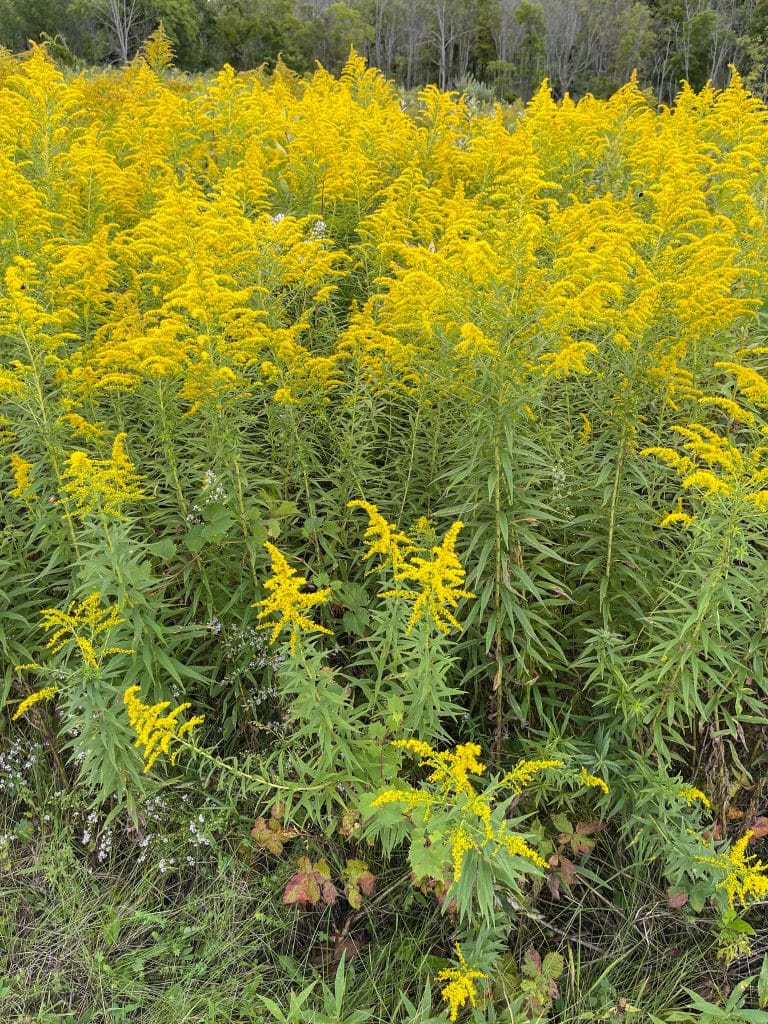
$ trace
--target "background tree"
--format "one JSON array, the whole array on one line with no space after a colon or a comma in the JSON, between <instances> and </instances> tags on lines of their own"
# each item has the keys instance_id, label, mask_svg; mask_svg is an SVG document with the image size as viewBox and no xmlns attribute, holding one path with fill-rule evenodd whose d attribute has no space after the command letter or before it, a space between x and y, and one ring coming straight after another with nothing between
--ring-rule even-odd
<instances>
[{"instance_id":1,"label":"background tree","mask_svg":"<svg viewBox=\"0 0 768 1024\"><path fill-rule=\"evenodd\" d=\"M29 41L55 40L61 62L126 63L162 20L173 44L178 68L200 70L228 63L240 70L266 63L273 67L279 53L287 65L300 73L310 72L317 60L334 72L343 64L351 46L408 89L432 82L446 88L479 80L491 87L497 98L528 100L546 75L556 93L609 95L637 69L640 83L654 90L663 102L672 101L683 78L699 89L709 79L719 88L728 80L728 64L735 63L762 96L768 89L768 0L0 0L0 44L16 51Z\"/></svg>"}]
</instances>

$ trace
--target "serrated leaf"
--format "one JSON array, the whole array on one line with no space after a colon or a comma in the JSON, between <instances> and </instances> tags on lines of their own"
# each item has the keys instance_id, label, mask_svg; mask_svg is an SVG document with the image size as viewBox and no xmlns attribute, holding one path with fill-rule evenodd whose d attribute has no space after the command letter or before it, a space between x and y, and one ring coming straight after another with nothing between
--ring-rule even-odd
<instances>
[{"instance_id":1,"label":"serrated leaf","mask_svg":"<svg viewBox=\"0 0 768 1024\"><path fill-rule=\"evenodd\" d=\"M434 844L427 845L426 837L420 837L412 841L409 852L409 862L418 885L425 879L440 880L446 875L447 861L446 852L442 846Z\"/></svg>"},{"instance_id":2,"label":"serrated leaf","mask_svg":"<svg viewBox=\"0 0 768 1024\"><path fill-rule=\"evenodd\" d=\"M564 959L562 955L556 952L550 952L545 955L542 966L542 973L547 979L554 980L561 976L564 970Z\"/></svg>"},{"instance_id":3,"label":"serrated leaf","mask_svg":"<svg viewBox=\"0 0 768 1024\"><path fill-rule=\"evenodd\" d=\"M254 843L257 849L265 850L275 856L281 856L284 850L284 844L295 836L295 832L282 826L279 821L274 818L268 821L261 816L255 822L251 834Z\"/></svg>"},{"instance_id":4,"label":"serrated leaf","mask_svg":"<svg viewBox=\"0 0 768 1024\"><path fill-rule=\"evenodd\" d=\"M374 894L376 885L376 876L370 872L368 864L355 858L347 861L343 874L345 879L345 896L353 909L359 909L362 905L364 896L369 897Z\"/></svg>"},{"instance_id":5,"label":"serrated leaf","mask_svg":"<svg viewBox=\"0 0 768 1024\"><path fill-rule=\"evenodd\" d=\"M298 871L288 880L283 893L283 903L287 905L299 903L305 903L313 906L321 901L328 905L335 903L339 893L330 879L330 869L326 862L322 860L313 865L308 857L301 857L297 864Z\"/></svg>"}]
</instances>

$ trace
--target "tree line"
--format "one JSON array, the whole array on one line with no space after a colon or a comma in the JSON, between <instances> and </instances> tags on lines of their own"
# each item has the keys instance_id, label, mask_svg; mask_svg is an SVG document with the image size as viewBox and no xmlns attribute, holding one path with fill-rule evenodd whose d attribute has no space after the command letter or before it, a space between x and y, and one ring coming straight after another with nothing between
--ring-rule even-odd
<instances>
[{"instance_id":1,"label":"tree line","mask_svg":"<svg viewBox=\"0 0 768 1024\"><path fill-rule=\"evenodd\" d=\"M334 73L343 65L351 45L407 89L433 82L444 88L459 88L489 99L528 99L546 76L556 93L608 95L637 69L641 82L665 101L672 100L682 78L699 88L708 80L721 86L727 78L729 64L737 64L752 89L764 97L768 89L768 0L0 0L0 45L13 50L24 49L28 40L47 41L55 56L68 63L127 63L161 20L174 45L177 67L192 71L230 64L239 70L276 62L277 56L300 73L310 70L317 60Z\"/></svg>"}]
</instances>

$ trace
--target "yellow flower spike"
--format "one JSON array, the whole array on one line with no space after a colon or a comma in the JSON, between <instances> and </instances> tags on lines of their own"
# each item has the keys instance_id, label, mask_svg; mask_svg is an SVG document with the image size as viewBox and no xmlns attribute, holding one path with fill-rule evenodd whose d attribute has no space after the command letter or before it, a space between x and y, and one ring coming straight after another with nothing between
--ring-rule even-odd
<instances>
[{"instance_id":1,"label":"yellow flower spike","mask_svg":"<svg viewBox=\"0 0 768 1024\"><path fill-rule=\"evenodd\" d=\"M466 962L458 943L455 948L459 962L459 968L447 968L437 974L435 981L440 982L448 982L441 990L441 997L450 1005L450 1021L457 1021L459 1010L468 1002L472 1007L476 1006L477 992L475 985L475 981L487 979L487 975L480 971L470 968Z\"/></svg>"},{"instance_id":2,"label":"yellow flower spike","mask_svg":"<svg viewBox=\"0 0 768 1024\"><path fill-rule=\"evenodd\" d=\"M475 797L475 791L468 778L469 774L482 775L487 767L477 759L482 750L478 744L470 743L456 746L453 751L437 752L427 743L414 739L393 741L391 745L407 750L421 758L420 765L430 767L432 771L428 778L430 782L441 786L441 797L453 793L457 795L462 793L469 797Z\"/></svg>"},{"instance_id":3,"label":"yellow flower spike","mask_svg":"<svg viewBox=\"0 0 768 1024\"><path fill-rule=\"evenodd\" d=\"M504 847L509 855L521 857L528 860L536 866L542 869L546 869L548 865L546 861L529 843L520 836L514 835L507 835L500 832L496 838Z\"/></svg>"},{"instance_id":4,"label":"yellow flower spike","mask_svg":"<svg viewBox=\"0 0 768 1024\"><path fill-rule=\"evenodd\" d=\"M768 379L757 371L753 369L731 361L720 361L714 363L715 369L721 369L735 377L737 389L750 401L760 408L768 408Z\"/></svg>"},{"instance_id":5,"label":"yellow flower spike","mask_svg":"<svg viewBox=\"0 0 768 1024\"><path fill-rule=\"evenodd\" d=\"M477 843L462 825L448 837L451 849L454 882L458 882L461 877L464 855L471 850L477 849Z\"/></svg>"},{"instance_id":6,"label":"yellow flower spike","mask_svg":"<svg viewBox=\"0 0 768 1024\"><path fill-rule=\"evenodd\" d=\"M697 802L701 802L707 809L712 810L712 804L708 797L700 790L694 787L688 786L680 790L677 795L681 799L685 801L688 806L692 806Z\"/></svg>"},{"instance_id":7,"label":"yellow flower spike","mask_svg":"<svg viewBox=\"0 0 768 1024\"><path fill-rule=\"evenodd\" d=\"M327 588L311 593L302 593L300 589L308 583L287 561L284 555L271 542L266 542L264 546L270 555L273 576L265 583L265 589L271 593L268 597L251 606L262 610L258 613L258 620L273 615L279 616L277 621L263 625L262 628L271 630L270 642L275 643L283 629L288 629L290 633L290 652L294 655L299 635L303 632L318 632L333 636L332 631L316 623L305 614L309 610L326 602L331 590Z\"/></svg>"},{"instance_id":8,"label":"yellow flower spike","mask_svg":"<svg viewBox=\"0 0 768 1024\"><path fill-rule=\"evenodd\" d=\"M30 475L34 464L13 453L10 457L11 470L13 474L15 483L15 487L8 492L10 496L19 499L29 500L35 496L29 493L31 486Z\"/></svg>"},{"instance_id":9,"label":"yellow flower spike","mask_svg":"<svg viewBox=\"0 0 768 1024\"><path fill-rule=\"evenodd\" d=\"M455 552L455 545L459 533L464 524L458 520L450 527L441 544L433 547L431 560L415 555L405 562L397 575L399 580L412 582L418 589L396 589L383 592L381 597L402 597L413 603L412 612L405 631L410 634L416 624L426 618L430 618L440 632L447 634L452 628L460 631L462 627L453 614L461 598L472 599L475 595L463 589L465 572Z\"/></svg>"},{"instance_id":10,"label":"yellow flower spike","mask_svg":"<svg viewBox=\"0 0 768 1024\"><path fill-rule=\"evenodd\" d=\"M436 751L426 742L412 738L410 739L392 741L392 746L407 750L424 759L437 756Z\"/></svg>"},{"instance_id":11,"label":"yellow flower spike","mask_svg":"<svg viewBox=\"0 0 768 1024\"><path fill-rule=\"evenodd\" d=\"M494 834L491 822L492 809L487 799L482 796L478 796L472 802L470 806L472 813L476 815L482 826L486 843L494 838Z\"/></svg>"},{"instance_id":12,"label":"yellow flower spike","mask_svg":"<svg viewBox=\"0 0 768 1024\"><path fill-rule=\"evenodd\" d=\"M428 780L442 786L443 791L457 793L462 793L470 797L474 797L475 791L468 778L469 774L480 775L485 772L486 766L477 760L481 750L480 746L472 743L455 746L454 752L448 751L440 754L436 754L432 763L434 769Z\"/></svg>"},{"instance_id":13,"label":"yellow flower spike","mask_svg":"<svg viewBox=\"0 0 768 1024\"><path fill-rule=\"evenodd\" d=\"M363 535L368 544L368 550L363 554L364 561L378 555L382 557L380 563L372 567L369 572L383 569L390 564L396 579L398 577L406 555L416 550L416 547L407 535L385 519L380 513L376 505L362 500L356 500L346 503L349 509L360 509L368 515L369 525Z\"/></svg>"},{"instance_id":14,"label":"yellow flower spike","mask_svg":"<svg viewBox=\"0 0 768 1024\"><path fill-rule=\"evenodd\" d=\"M682 446L688 454L683 455L671 448L653 447L645 449L641 454L656 456L676 471L684 489L694 492L691 496L692 500L725 500L744 511L756 509L760 512L768 512L768 494L764 485L768 479L768 468L762 464L765 456L765 446L759 445L749 450L742 450L728 437L722 436L706 424L692 423L687 426L675 426L671 430L684 440ZM677 525L690 526L694 518L683 510L680 498L677 510L669 513L661 520L661 527ZM712 399L713 404L729 407L728 400Z\"/></svg>"},{"instance_id":15,"label":"yellow flower spike","mask_svg":"<svg viewBox=\"0 0 768 1024\"><path fill-rule=\"evenodd\" d=\"M590 774L587 772L586 768L582 767L579 774L579 780L581 785L599 789L606 794L610 791L608 785L603 779L598 776Z\"/></svg>"},{"instance_id":16,"label":"yellow flower spike","mask_svg":"<svg viewBox=\"0 0 768 1024\"><path fill-rule=\"evenodd\" d=\"M559 759L533 759L527 760L523 759L513 769L505 775L502 781L516 792L521 794L523 790L538 773L547 769L564 767L564 762Z\"/></svg>"},{"instance_id":17,"label":"yellow flower spike","mask_svg":"<svg viewBox=\"0 0 768 1024\"><path fill-rule=\"evenodd\" d=\"M768 865L757 859L756 855L750 855L746 852L750 839L754 836L754 831L748 831L732 845L728 852L712 857L695 856L698 862L711 864L725 873L717 887L725 890L731 909L735 910L738 902L745 908L768 897Z\"/></svg>"},{"instance_id":18,"label":"yellow flower spike","mask_svg":"<svg viewBox=\"0 0 768 1024\"><path fill-rule=\"evenodd\" d=\"M169 701L163 701L153 705L144 704L139 698L140 688L137 684L125 690L123 700L127 710L129 722L137 736L133 746L143 747L144 772L148 773L159 757L168 755L171 763L175 764L178 750L171 752L172 744L188 735L194 728L203 723L205 716L195 716L184 723L179 723L178 716L192 705L188 702L182 703L167 714L162 714L171 706Z\"/></svg>"},{"instance_id":19,"label":"yellow flower spike","mask_svg":"<svg viewBox=\"0 0 768 1024\"><path fill-rule=\"evenodd\" d=\"M110 631L124 622L118 604L106 609L102 606L100 592L94 592L81 602L72 601L65 610L53 608L44 609L41 614L43 629L52 632L45 647L55 655L70 645L78 650L85 664L97 672L105 656L119 654L133 654L130 649L111 646L101 648L99 642L107 641Z\"/></svg>"},{"instance_id":20,"label":"yellow flower spike","mask_svg":"<svg viewBox=\"0 0 768 1024\"><path fill-rule=\"evenodd\" d=\"M139 485L143 478L138 475L125 449L126 433L119 433L114 440L110 458L104 460L94 459L81 450L70 453L63 475L65 481L63 490L72 502L79 517L85 520L95 509L100 509L106 514L122 520L124 506L137 501L146 500L146 496Z\"/></svg>"},{"instance_id":21,"label":"yellow flower spike","mask_svg":"<svg viewBox=\"0 0 768 1024\"><path fill-rule=\"evenodd\" d=\"M555 353L546 353L539 358L544 364L544 377L566 377L572 374L588 375L592 373L586 362L587 356L598 353L598 347L591 342L571 342Z\"/></svg>"},{"instance_id":22,"label":"yellow flower spike","mask_svg":"<svg viewBox=\"0 0 768 1024\"><path fill-rule=\"evenodd\" d=\"M685 477L682 482L683 488L697 488L708 494L722 494L727 495L732 493L732 489L726 481L718 477L712 472L708 470L699 469Z\"/></svg>"},{"instance_id":23,"label":"yellow flower spike","mask_svg":"<svg viewBox=\"0 0 768 1024\"><path fill-rule=\"evenodd\" d=\"M709 407L716 407L721 409L731 418L736 421L749 425L753 425L755 421L754 415L749 411L744 409L736 402L731 399L718 396L706 396L699 399L699 404Z\"/></svg>"},{"instance_id":24,"label":"yellow flower spike","mask_svg":"<svg viewBox=\"0 0 768 1024\"><path fill-rule=\"evenodd\" d=\"M393 803L402 803L409 809L418 806L428 807L433 805L435 801L435 797L424 791L391 789L393 790L386 790L378 795L371 803L371 807L378 807Z\"/></svg>"},{"instance_id":25,"label":"yellow flower spike","mask_svg":"<svg viewBox=\"0 0 768 1024\"><path fill-rule=\"evenodd\" d=\"M667 528L671 526L679 524L687 528L691 526L694 522L694 518L683 510L682 501L679 497L676 510L669 513L662 519L659 525L663 528Z\"/></svg>"},{"instance_id":26,"label":"yellow flower spike","mask_svg":"<svg viewBox=\"0 0 768 1024\"><path fill-rule=\"evenodd\" d=\"M59 692L58 688L54 686L50 686L41 689L31 694L21 702L12 716L11 720L16 721L35 705L40 702L48 700L52 698Z\"/></svg>"}]
</instances>

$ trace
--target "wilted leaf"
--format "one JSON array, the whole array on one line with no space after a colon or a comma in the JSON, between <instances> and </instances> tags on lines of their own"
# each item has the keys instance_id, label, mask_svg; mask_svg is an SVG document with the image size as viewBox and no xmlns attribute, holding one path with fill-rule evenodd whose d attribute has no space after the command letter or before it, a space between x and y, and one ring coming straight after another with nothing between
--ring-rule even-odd
<instances>
[{"instance_id":1,"label":"wilted leaf","mask_svg":"<svg viewBox=\"0 0 768 1024\"><path fill-rule=\"evenodd\" d=\"M578 822L575 830L577 835L591 835L604 830L606 826L603 822L597 821L593 821L589 822Z\"/></svg>"},{"instance_id":2,"label":"wilted leaf","mask_svg":"<svg viewBox=\"0 0 768 1024\"><path fill-rule=\"evenodd\" d=\"M306 903L313 906L322 900L326 904L331 905L336 901L338 893L330 878L330 870L326 862L322 860L313 865L308 857L300 857L297 866L298 870L289 880L285 887L283 895L283 904Z\"/></svg>"},{"instance_id":3,"label":"wilted leaf","mask_svg":"<svg viewBox=\"0 0 768 1024\"><path fill-rule=\"evenodd\" d=\"M749 829L753 834L750 838L749 842L751 843L768 836L768 817L760 816L754 820Z\"/></svg>"},{"instance_id":4,"label":"wilted leaf","mask_svg":"<svg viewBox=\"0 0 768 1024\"><path fill-rule=\"evenodd\" d=\"M347 808L342 815L339 821L338 830L341 834L347 837L353 836L361 831L361 817L359 812L355 809L351 808Z\"/></svg>"},{"instance_id":5,"label":"wilted leaf","mask_svg":"<svg viewBox=\"0 0 768 1024\"><path fill-rule=\"evenodd\" d=\"M686 905L689 899L689 893L685 890L674 888L667 889L667 898L668 906L672 909L679 909Z\"/></svg>"},{"instance_id":6,"label":"wilted leaf","mask_svg":"<svg viewBox=\"0 0 768 1024\"><path fill-rule=\"evenodd\" d=\"M360 909L364 896L369 897L373 895L376 885L376 876L371 873L366 862L354 859L347 861L343 874L345 879L345 896L353 909Z\"/></svg>"},{"instance_id":7,"label":"wilted leaf","mask_svg":"<svg viewBox=\"0 0 768 1024\"><path fill-rule=\"evenodd\" d=\"M574 863L564 856L560 856L559 861L559 870L563 880L569 886L573 885L576 879L576 869Z\"/></svg>"},{"instance_id":8,"label":"wilted leaf","mask_svg":"<svg viewBox=\"0 0 768 1024\"><path fill-rule=\"evenodd\" d=\"M524 955L523 972L529 976L534 976L541 973L542 961L540 954L533 947L529 947L526 951Z\"/></svg>"},{"instance_id":9,"label":"wilted leaf","mask_svg":"<svg viewBox=\"0 0 768 1024\"><path fill-rule=\"evenodd\" d=\"M261 817L256 820L251 835L255 846L276 856L282 855L284 848L284 844L294 837L296 833L292 830L284 828L276 818L271 818L268 822L265 818Z\"/></svg>"}]
</instances>

